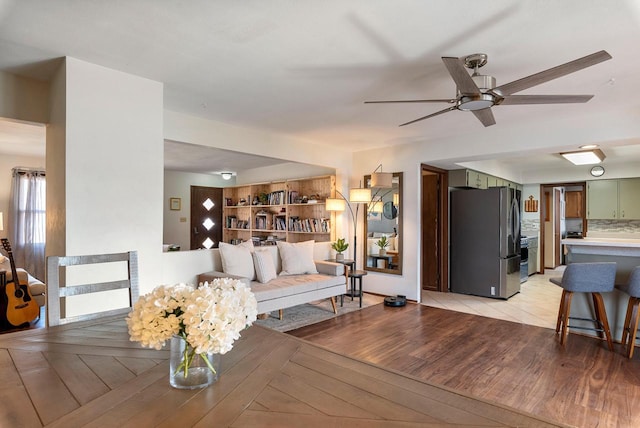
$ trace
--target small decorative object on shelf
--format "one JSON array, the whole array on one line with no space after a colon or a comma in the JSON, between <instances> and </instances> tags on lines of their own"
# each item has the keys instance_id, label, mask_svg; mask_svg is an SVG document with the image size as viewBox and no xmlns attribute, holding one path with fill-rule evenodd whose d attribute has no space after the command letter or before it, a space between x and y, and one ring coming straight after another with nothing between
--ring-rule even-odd
<instances>
[{"instance_id":1,"label":"small decorative object on shelf","mask_svg":"<svg viewBox=\"0 0 640 428\"><path fill-rule=\"evenodd\" d=\"M216 381L219 375L219 356L231 350L234 342L240 336L240 332L254 322L257 316L257 302L251 290L240 281L228 278L222 278L196 287L185 284L158 287L137 301L127 319L130 340L140 342L142 346L161 349L167 340L171 338L170 369L170 385L176 388L185 389L202 388Z\"/></svg>"},{"instance_id":2,"label":"small decorative object on shelf","mask_svg":"<svg viewBox=\"0 0 640 428\"><path fill-rule=\"evenodd\" d=\"M336 251L337 253L335 258L338 262L344 260L344 256L343 252L347 250L349 245L350 244L346 243L345 238L338 238L337 241L331 244L332 249Z\"/></svg>"},{"instance_id":3,"label":"small decorative object on shelf","mask_svg":"<svg viewBox=\"0 0 640 428\"><path fill-rule=\"evenodd\" d=\"M387 237L383 235L384 236L380 237L376 244L380 249L378 254L382 256L386 255L386 247L388 247L390 243Z\"/></svg>"}]
</instances>

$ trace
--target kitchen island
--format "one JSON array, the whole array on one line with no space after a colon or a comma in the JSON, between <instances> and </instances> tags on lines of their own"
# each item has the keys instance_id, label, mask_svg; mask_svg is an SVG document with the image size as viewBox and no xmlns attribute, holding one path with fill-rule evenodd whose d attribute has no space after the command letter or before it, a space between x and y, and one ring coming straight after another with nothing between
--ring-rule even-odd
<instances>
[{"instance_id":1,"label":"kitchen island","mask_svg":"<svg viewBox=\"0 0 640 428\"><path fill-rule=\"evenodd\" d=\"M562 239L561 244L566 248L566 264L585 262L616 262L616 283L627 283L631 271L637 266L640 266L640 239L620 238L589 238L580 239ZM628 300L628 295L615 290L611 293L604 293L603 297L611 330L614 340L619 341L621 337ZM585 293L577 293L572 303L571 316L578 317L593 318L593 314L589 296ZM582 325L575 321L573 325Z\"/></svg>"}]
</instances>

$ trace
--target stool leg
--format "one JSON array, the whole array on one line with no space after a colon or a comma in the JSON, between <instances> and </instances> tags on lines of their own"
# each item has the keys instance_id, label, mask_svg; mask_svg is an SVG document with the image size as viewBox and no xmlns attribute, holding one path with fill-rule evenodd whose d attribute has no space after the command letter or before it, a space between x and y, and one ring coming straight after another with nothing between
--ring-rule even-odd
<instances>
[{"instance_id":1,"label":"stool leg","mask_svg":"<svg viewBox=\"0 0 640 428\"><path fill-rule=\"evenodd\" d=\"M627 354L628 358L632 358L634 351L637 333L638 328L640 323L640 312L639 308L640 298L634 298L632 313L632 319L633 325L629 324L629 342Z\"/></svg>"},{"instance_id":2,"label":"stool leg","mask_svg":"<svg viewBox=\"0 0 640 428\"><path fill-rule=\"evenodd\" d=\"M626 345L628 337L629 339L629 334L634 301L636 298L629 296L628 304L622 333L621 344L623 345L623 349Z\"/></svg>"},{"instance_id":3,"label":"stool leg","mask_svg":"<svg viewBox=\"0 0 640 428\"><path fill-rule=\"evenodd\" d=\"M599 308L596 312L597 317L604 330L609 350L612 351L614 350L613 343L611 335L603 299L600 293L592 293L594 297L594 300Z\"/></svg>"},{"instance_id":4,"label":"stool leg","mask_svg":"<svg viewBox=\"0 0 640 428\"><path fill-rule=\"evenodd\" d=\"M562 316L562 325L560 341L561 345L565 344L568 334L568 325L571 302L573 296L573 292L566 291L562 294L565 294L563 301L564 305L564 308Z\"/></svg>"},{"instance_id":5,"label":"stool leg","mask_svg":"<svg viewBox=\"0 0 640 428\"><path fill-rule=\"evenodd\" d=\"M559 333L562 325L562 321L566 310L565 308L566 300L566 291L563 289L559 306L557 321L556 329L556 333Z\"/></svg>"},{"instance_id":6,"label":"stool leg","mask_svg":"<svg viewBox=\"0 0 640 428\"><path fill-rule=\"evenodd\" d=\"M363 294L362 287L362 276L359 281L359 307L362 308L362 292Z\"/></svg>"},{"instance_id":7,"label":"stool leg","mask_svg":"<svg viewBox=\"0 0 640 428\"><path fill-rule=\"evenodd\" d=\"M600 306L597 299L596 294L600 294L598 293L591 293L594 306L595 317L596 321L596 328L604 330L601 320L603 317L602 313L600 311ZM600 339L604 339L605 335L603 331L597 331L597 333Z\"/></svg>"}]
</instances>

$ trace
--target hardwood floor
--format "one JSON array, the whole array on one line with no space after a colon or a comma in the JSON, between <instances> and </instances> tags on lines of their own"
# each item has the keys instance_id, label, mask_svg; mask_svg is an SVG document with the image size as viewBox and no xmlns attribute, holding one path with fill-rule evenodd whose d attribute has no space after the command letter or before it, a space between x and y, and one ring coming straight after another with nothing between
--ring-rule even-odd
<instances>
[{"instance_id":1,"label":"hardwood floor","mask_svg":"<svg viewBox=\"0 0 640 428\"><path fill-rule=\"evenodd\" d=\"M441 385L567 424L583 427L600 427L604 426L635 427L640 425L640 354L630 360L623 356L619 344L613 354L607 350L606 343L593 338L572 334L564 349L559 343L554 331L549 329L411 303L401 309L377 305L327 321L289 332L293 335L349 356L417 377L428 382Z\"/></svg>"}]
</instances>

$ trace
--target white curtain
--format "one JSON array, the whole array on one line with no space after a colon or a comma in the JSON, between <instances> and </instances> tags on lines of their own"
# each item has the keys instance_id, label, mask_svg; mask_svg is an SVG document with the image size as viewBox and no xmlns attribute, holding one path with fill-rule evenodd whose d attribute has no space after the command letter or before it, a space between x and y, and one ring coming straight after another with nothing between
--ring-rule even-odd
<instances>
[{"instance_id":1,"label":"white curtain","mask_svg":"<svg viewBox=\"0 0 640 428\"><path fill-rule=\"evenodd\" d=\"M18 168L12 170L13 175L8 226L8 233L16 266L24 269L39 280L44 281L45 277L46 207L46 183L44 171Z\"/></svg>"}]
</instances>

